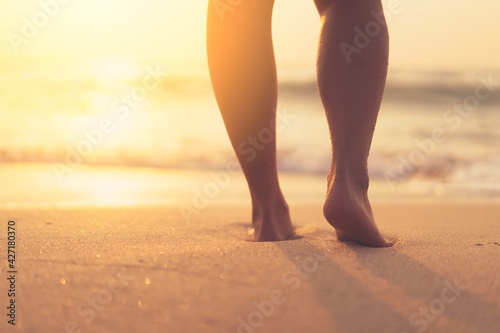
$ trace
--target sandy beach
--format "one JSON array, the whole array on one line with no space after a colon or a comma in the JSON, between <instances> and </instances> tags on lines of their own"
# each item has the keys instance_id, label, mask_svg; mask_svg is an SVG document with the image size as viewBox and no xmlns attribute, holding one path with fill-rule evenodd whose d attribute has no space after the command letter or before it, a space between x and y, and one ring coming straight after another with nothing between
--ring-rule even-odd
<instances>
[{"instance_id":1,"label":"sandy beach","mask_svg":"<svg viewBox=\"0 0 500 333\"><path fill-rule=\"evenodd\" d=\"M332 332L492 332L500 332L500 263L498 259L500 248L499 202L486 200L474 202L443 200L432 203L420 201L374 202L374 211L382 232L397 243L393 248L375 249L340 243L321 215L321 205L292 205L293 219L297 227L297 239L281 242L249 243L249 207L245 205L213 205L187 223L181 216L177 207L124 209L5 210L1 212L3 225L13 218L17 226L17 291L16 326L8 325L5 313L1 320L2 332ZM2 306L5 312L7 279L1 278ZM2 276L7 269L6 250L1 250ZM6 234L1 234L2 249L6 248Z\"/></svg>"}]
</instances>

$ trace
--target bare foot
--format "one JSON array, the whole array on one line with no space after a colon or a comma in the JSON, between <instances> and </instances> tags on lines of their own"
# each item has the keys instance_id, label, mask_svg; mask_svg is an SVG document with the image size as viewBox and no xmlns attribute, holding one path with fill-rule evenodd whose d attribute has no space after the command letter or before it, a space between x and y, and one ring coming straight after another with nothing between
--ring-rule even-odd
<instances>
[{"instance_id":1,"label":"bare foot","mask_svg":"<svg viewBox=\"0 0 500 333\"><path fill-rule=\"evenodd\" d=\"M253 202L253 208L252 221L254 228L253 241L282 241L291 238L294 234L293 226L292 225L288 206L281 194L279 198L273 203L267 202L260 204Z\"/></svg>"},{"instance_id":2,"label":"bare foot","mask_svg":"<svg viewBox=\"0 0 500 333\"><path fill-rule=\"evenodd\" d=\"M364 176L355 178L341 177L337 174L334 180L329 175L329 183L327 195L323 210L325 218L335 228L337 235L339 241L353 242L370 247L388 247L392 244L386 240L380 233L375 223L370 204L367 196L368 182L368 177Z\"/></svg>"}]
</instances>

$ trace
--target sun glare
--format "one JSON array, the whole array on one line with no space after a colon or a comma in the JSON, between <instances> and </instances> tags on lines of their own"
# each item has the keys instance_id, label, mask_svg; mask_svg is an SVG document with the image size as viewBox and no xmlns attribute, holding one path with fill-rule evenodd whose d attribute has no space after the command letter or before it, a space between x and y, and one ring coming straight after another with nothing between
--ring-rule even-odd
<instances>
[{"instance_id":1,"label":"sun glare","mask_svg":"<svg viewBox=\"0 0 500 333\"><path fill-rule=\"evenodd\" d=\"M139 69L133 58L124 56L102 56L91 59L90 63L90 67L94 76L99 82L106 83L129 81L134 79L139 73Z\"/></svg>"},{"instance_id":2,"label":"sun glare","mask_svg":"<svg viewBox=\"0 0 500 333\"><path fill-rule=\"evenodd\" d=\"M83 204L105 207L106 206L114 206L133 205L138 204L136 194L139 189L139 184L130 181L124 176L122 172L115 170L111 171L107 168L104 167L100 168L91 168L86 170L70 180L68 186L84 193L85 197Z\"/></svg>"}]
</instances>

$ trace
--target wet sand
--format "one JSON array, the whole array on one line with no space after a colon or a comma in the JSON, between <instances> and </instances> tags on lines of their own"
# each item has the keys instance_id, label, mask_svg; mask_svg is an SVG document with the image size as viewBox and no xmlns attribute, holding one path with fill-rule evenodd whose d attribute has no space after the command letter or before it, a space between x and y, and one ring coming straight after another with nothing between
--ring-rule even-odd
<instances>
[{"instance_id":1,"label":"wet sand","mask_svg":"<svg viewBox=\"0 0 500 333\"><path fill-rule=\"evenodd\" d=\"M7 317L2 313L1 332L347 332L500 332L500 223L500 205L498 201L451 201L431 202L375 202L374 211L382 232L392 240L400 239L393 248L373 249L337 242L333 231L321 216L321 205L295 204L291 207L298 239L283 242L249 243L249 207L245 205L214 204L187 222L176 206L160 208L99 208L48 210L0 210L2 230L6 230L8 219L15 219L17 228L16 327L7 324ZM0 284L0 303L6 314L7 294L6 232L0 233L2 278Z\"/></svg>"}]
</instances>

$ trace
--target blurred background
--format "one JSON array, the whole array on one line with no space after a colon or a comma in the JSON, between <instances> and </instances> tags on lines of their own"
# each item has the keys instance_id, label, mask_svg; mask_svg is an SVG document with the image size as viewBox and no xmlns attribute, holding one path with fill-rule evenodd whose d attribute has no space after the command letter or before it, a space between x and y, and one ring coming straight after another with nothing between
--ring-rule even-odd
<instances>
[{"instance_id":1,"label":"blurred background","mask_svg":"<svg viewBox=\"0 0 500 333\"><path fill-rule=\"evenodd\" d=\"M193 204L193 197L213 183L220 187L210 200L228 201L249 200L241 173L228 170L227 163L235 160L209 83L205 47L206 1L96 0L58 2L54 0L26 1L21 2L3 1L0 22L0 176L2 187L0 206L4 208L132 205ZM390 71L369 162L372 198L389 200L443 197L457 198L500 197L500 46L498 42L500 2L493 0L474 2L463 0L419 1L385 1L391 39ZM330 163L329 134L315 83L315 60L320 23L312 0L276 0L273 29L280 84L278 112L286 116L278 137L279 166L285 192L292 201L321 200L326 189L325 182ZM214 181L214 172L221 177L229 175L228 185Z\"/></svg>"}]
</instances>

